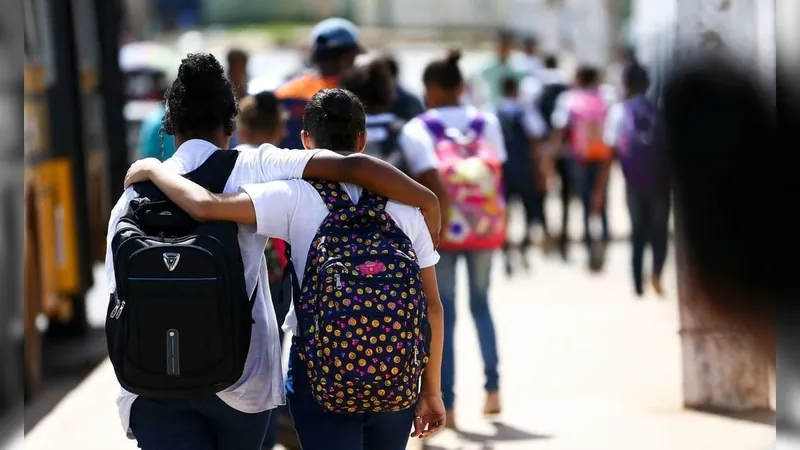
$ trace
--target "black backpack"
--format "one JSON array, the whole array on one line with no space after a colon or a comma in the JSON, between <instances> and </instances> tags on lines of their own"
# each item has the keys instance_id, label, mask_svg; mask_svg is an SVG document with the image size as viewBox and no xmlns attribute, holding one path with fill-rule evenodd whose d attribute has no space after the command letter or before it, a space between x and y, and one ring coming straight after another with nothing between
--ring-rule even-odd
<instances>
[{"instance_id":1,"label":"black backpack","mask_svg":"<svg viewBox=\"0 0 800 450\"><path fill-rule=\"evenodd\" d=\"M249 350L255 293L248 297L238 239L238 225L232 222L197 222L171 202L150 182L134 185L137 195L118 224L111 244L117 289L110 299L106 321L106 333L109 356L121 386L132 393L152 398L192 398L216 393L229 387L241 378ZM198 169L184 176L215 193L221 194L239 155L238 151L220 150L213 153Z\"/></svg>"},{"instance_id":2,"label":"black backpack","mask_svg":"<svg viewBox=\"0 0 800 450\"><path fill-rule=\"evenodd\" d=\"M548 131L552 129L551 118L555 108L558 98L561 94L569 89L568 85L561 83L554 83L545 85L541 94L537 102L536 106L547 126Z\"/></svg>"}]
</instances>

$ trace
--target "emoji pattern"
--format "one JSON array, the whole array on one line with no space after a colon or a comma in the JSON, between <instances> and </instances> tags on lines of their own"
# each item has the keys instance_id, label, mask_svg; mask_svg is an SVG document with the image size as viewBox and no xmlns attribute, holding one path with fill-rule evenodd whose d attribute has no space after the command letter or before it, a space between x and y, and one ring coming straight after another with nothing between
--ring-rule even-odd
<instances>
[{"instance_id":1,"label":"emoji pattern","mask_svg":"<svg viewBox=\"0 0 800 450\"><path fill-rule=\"evenodd\" d=\"M365 191L356 205L336 183L318 182L313 184L331 211L320 227L310 247L299 304L295 305L300 325L300 359L305 364L314 397L328 411L344 413L386 412L406 409L415 405L421 375L428 360L428 335L427 300L422 290L419 267L411 242L385 211L386 199Z\"/></svg>"}]
</instances>

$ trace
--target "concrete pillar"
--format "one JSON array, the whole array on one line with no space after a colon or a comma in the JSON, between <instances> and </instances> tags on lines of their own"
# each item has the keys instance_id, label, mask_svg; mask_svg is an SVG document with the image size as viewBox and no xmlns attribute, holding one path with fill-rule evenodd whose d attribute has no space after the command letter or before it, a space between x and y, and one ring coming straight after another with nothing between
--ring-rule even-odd
<instances>
[{"instance_id":1,"label":"concrete pillar","mask_svg":"<svg viewBox=\"0 0 800 450\"><path fill-rule=\"evenodd\" d=\"M693 278L680 242L679 208L676 212L679 299L683 369L683 394L685 407L703 410L741 412L751 410L772 408L772 394L771 371L768 361L755 347L751 337L743 331L734 327L709 308L707 299L697 280ZM763 64L762 53L765 47L759 40L759 8L774 7L774 3L757 0L677 0L677 45L681 47L680 54L686 55L709 44L715 47L720 43L725 50L733 52L737 57L751 67Z\"/></svg>"},{"instance_id":2,"label":"concrete pillar","mask_svg":"<svg viewBox=\"0 0 800 450\"><path fill-rule=\"evenodd\" d=\"M679 244L677 249L681 347L682 351L683 403L686 408L709 411L741 412L772 408L771 371L764 356L757 351L750 336L741 330L735 328L708 307L708 302L701 288L693 278L684 254Z\"/></svg>"}]
</instances>

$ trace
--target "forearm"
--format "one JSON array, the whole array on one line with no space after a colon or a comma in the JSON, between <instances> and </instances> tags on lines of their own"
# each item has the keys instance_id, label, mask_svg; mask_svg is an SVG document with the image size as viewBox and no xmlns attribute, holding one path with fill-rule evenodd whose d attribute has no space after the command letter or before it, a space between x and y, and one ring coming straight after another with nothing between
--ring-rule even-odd
<instances>
[{"instance_id":1,"label":"forearm","mask_svg":"<svg viewBox=\"0 0 800 450\"><path fill-rule=\"evenodd\" d=\"M393 166L379 159L357 153L349 154L345 156L329 152L318 152L308 163L303 174L304 179L317 179L338 182L347 182L355 184L367 190L404 204L414 206L427 211L431 211L439 208L438 200L435 194Z\"/></svg>"},{"instance_id":2,"label":"forearm","mask_svg":"<svg viewBox=\"0 0 800 450\"><path fill-rule=\"evenodd\" d=\"M441 394L441 372L443 345L443 334L444 330L442 305L437 296L436 301L429 303L428 313L428 317L431 329L431 336L429 360L422 377L422 394Z\"/></svg>"},{"instance_id":3,"label":"forearm","mask_svg":"<svg viewBox=\"0 0 800 450\"><path fill-rule=\"evenodd\" d=\"M158 166L149 172L148 177L170 200L187 213L197 220L202 221L207 219L207 213L214 203L219 203L217 196L184 177L172 171L167 170L162 166Z\"/></svg>"},{"instance_id":4,"label":"forearm","mask_svg":"<svg viewBox=\"0 0 800 450\"><path fill-rule=\"evenodd\" d=\"M597 179L595 188L595 192L604 192L607 187L610 177L610 173L613 161L611 158L603 162Z\"/></svg>"},{"instance_id":5,"label":"forearm","mask_svg":"<svg viewBox=\"0 0 800 450\"><path fill-rule=\"evenodd\" d=\"M442 230L446 230L449 222L450 203L448 194L441 180L438 170L432 169L423 173L418 176L417 181L435 194L438 200L441 214L441 226Z\"/></svg>"}]
</instances>

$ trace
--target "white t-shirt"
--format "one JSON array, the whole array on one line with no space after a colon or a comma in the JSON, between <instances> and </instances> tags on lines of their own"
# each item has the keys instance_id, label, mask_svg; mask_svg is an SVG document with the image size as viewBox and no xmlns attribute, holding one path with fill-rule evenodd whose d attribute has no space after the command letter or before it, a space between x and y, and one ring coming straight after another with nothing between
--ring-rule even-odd
<instances>
[{"instance_id":1,"label":"white t-shirt","mask_svg":"<svg viewBox=\"0 0 800 450\"><path fill-rule=\"evenodd\" d=\"M551 84L555 84L566 83L563 75L556 69L552 69L544 68L535 75L528 75L521 81L519 87L520 97L523 103L532 107L535 107L545 87Z\"/></svg>"},{"instance_id":2,"label":"white t-shirt","mask_svg":"<svg viewBox=\"0 0 800 450\"><path fill-rule=\"evenodd\" d=\"M438 158L436 157L434 137L421 117L417 117L408 122L404 127L399 138L399 143L406 155L408 163L414 176L432 168L438 168ZM479 111L474 106L453 106L431 109L428 113L434 114L443 124L447 128L454 128L462 131L467 131L470 121L478 114L482 114L485 119L484 137L495 151L500 162L503 163L508 159L502 132L497 116L491 112ZM418 161L412 162L408 155L415 155ZM434 164L423 170L418 170L426 164ZM422 164L423 158L426 163Z\"/></svg>"},{"instance_id":3,"label":"white t-shirt","mask_svg":"<svg viewBox=\"0 0 800 450\"><path fill-rule=\"evenodd\" d=\"M610 147L617 147L619 139L623 129L625 109L622 103L617 103L612 105L607 114L604 129L604 135L603 133L604 143Z\"/></svg>"},{"instance_id":4,"label":"white t-shirt","mask_svg":"<svg viewBox=\"0 0 800 450\"><path fill-rule=\"evenodd\" d=\"M242 190L250 196L256 211L257 223L256 231L259 235L282 239L292 246L295 271L301 286L309 249L319 227L329 213L326 204L312 185L302 180L290 180L242 186ZM432 267L439 261L439 255L435 250L423 216L417 208L388 200L386 207L387 212L398 226L409 238L417 255L420 268ZM292 304L283 326L284 330L296 334L297 319ZM351 184L340 183L354 203L358 202L362 188Z\"/></svg>"},{"instance_id":5,"label":"white t-shirt","mask_svg":"<svg viewBox=\"0 0 800 450\"><path fill-rule=\"evenodd\" d=\"M245 413L257 413L272 409L285 403L285 394L281 364L281 352L276 315L271 300L264 249L267 242L267 237L256 234L252 227L240 226L238 236L248 293L252 295L258 285L253 313L253 323L250 347L243 374L240 380L226 390L217 394L230 407ZM224 188L225 193L237 193L242 185L302 177L306 164L317 151L285 150L266 144L255 150L242 151ZM185 174L198 168L217 148L209 142L201 140L191 140L182 144L172 157L164 162L164 166L180 174ZM127 188L110 214L105 267L109 293L113 294L116 288L111 242L118 222L125 212L135 193L132 188ZM121 388L117 402L121 423L127 433L129 427L130 410L137 396Z\"/></svg>"}]
</instances>

